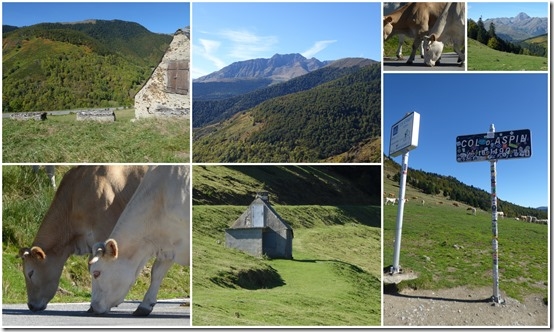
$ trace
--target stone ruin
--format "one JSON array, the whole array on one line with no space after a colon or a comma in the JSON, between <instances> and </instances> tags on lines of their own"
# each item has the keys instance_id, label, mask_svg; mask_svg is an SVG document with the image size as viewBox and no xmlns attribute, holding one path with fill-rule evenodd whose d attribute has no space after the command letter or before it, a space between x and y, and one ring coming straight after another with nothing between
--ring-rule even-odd
<instances>
[{"instance_id":1,"label":"stone ruin","mask_svg":"<svg viewBox=\"0 0 554 332\"><path fill-rule=\"evenodd\" d=\"M160 63L154 71L149 79L139 92L135 96L135 119L154 117L173 117L190 118L190 102L189 83L190 71L189 67L190 61L190 27L183 29L179 29L174 35L173 39Z\"/></svg>"},{"instance_id":2,"label":"stone ruin","mask_svg":"<svg viewBox=\"0 0 554 332\"><path fill-rule=\"evenodd\" d=\"M84 121L88 120L102 122L113 122L117 119L116 118L115 112L114 112L110 110L96 110L92 111L81 111L76 113L76 120L79 121Z\"/></svg>"},{"instance_id":3,"label":"stone ruin","mask_svg":"<svg viewBox=\"0 0 554 332\"><path fill-rule=\"evenodd\" d=\"M20 113L14 113L10 114L9 118L17 120L28 120L43 121L47 120L47 112L22 112Z\"/></svg>"}]
</instances>

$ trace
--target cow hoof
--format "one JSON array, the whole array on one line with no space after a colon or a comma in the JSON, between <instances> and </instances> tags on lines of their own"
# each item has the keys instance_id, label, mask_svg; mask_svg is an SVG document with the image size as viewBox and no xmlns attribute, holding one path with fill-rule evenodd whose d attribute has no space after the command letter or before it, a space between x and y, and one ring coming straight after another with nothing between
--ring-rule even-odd
<instances>
[{"instance_id":1,"label":"cow hoof","mask_svg":"<svg viewBox=\"0 0 554 332\"><path fill-rule=\"evenodd\" d=\"M147 316L151 313L152 309L147 309L139 306L133 313L133 316L139 316L143 317Z\"/></svg>"}]
</instances>

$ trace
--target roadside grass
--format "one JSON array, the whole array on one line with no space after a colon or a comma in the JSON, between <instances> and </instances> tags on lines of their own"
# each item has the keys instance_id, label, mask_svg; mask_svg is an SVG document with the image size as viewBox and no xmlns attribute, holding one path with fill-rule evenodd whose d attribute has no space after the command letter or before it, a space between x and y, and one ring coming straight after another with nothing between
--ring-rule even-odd
<instances>
[{"instance_id":1,"label":"roadside grass","mask_svg":"<svg viewBox=\"0 0 554 332\"><path fill-rule=\"evenodd\" d=\"M131 122L134 117L134 109L116 111L116 121L111 123L100 123L92 121L75 121L76 114L53 116L49 116L47 121L2 119L2 157L4 163L100 163L104 162L113 163L157 163L190 162L190 119L143 119Z\"/></svg>"},{"instance_id":2,"label":"roadside grass","mask_svg":"<svg viewBox=\"0 0 554 332\"><path fill-rule=\"evenodd\" d=\"M246 206L193 206L193 326L360 326L381 325L381 273L380 228L369 224L379 224L380 209L376 207L283 206L274 204L275 209L294 229L293 260L257 258L233 249L225 248L224 230L242 214ZM378 220L359 220L360 215Z\"/></svg>"},{"instance_id":3,"label":"roadside grass","mask_svg":"<svg viewBox=\"0 0 554 332\"><path fill-rule=\"evenodd\" d=\"M468 37L467 68L469 70L480 71L488 71L492 70L499 71L548 71L548 58L535 56L515 54L497 51L490 48Z\"/></svg>"},{"instance_id":4,"label":"roadside grass","mask_svg":"<svg viewBox=\"0 0 554 332\"><path fill-rule=\"evenodd\" d=\"M17 256L19 248L31 245L42 219L46 212L54 196L54 191L51 187L48 179L42 170L39 174L35 174L29 166L2 166L2 303L27 303L27 296L24 278L22 271L22 260ZM90 301L91 279L88 271L87 256L71 256L64 266L58 292L51 302L85 302ZM182 298L190 295L190 268L173 265L164 279L157 298ZM150 270L154 260L150 260L142 272L127 296L127 300L142 300L150 283ZM56 179L59 185L63 173L69 170L70 166L58 166Z\"/></svg>"},{"instance_id":5,"label":"roadside grass","mask_svg":"<svg viewBox=\"0 0 554 332\"><path fill-rule=\"evenodd\" d=\"M463 286L468 288L490 286L492 295L492 224L490 212L478 210L475 216L466 211L467 206L456 202L459 206L454 206L454 201L448 200L441 195L432 196L423 194L408 185L406 197L410 200L405 203L401 243L400 266L406 270L414 270L419 276L416 280L400 282L399 288L443 289ZM515 220L510 217L498 220L499 250L499 286L501 293L522 301L527 294L541 294L548 303L548 249L549 233L547 225L533 224ZM383 211L383 266L389 266L393 261L394 243L396 228L397 205L385 205ZM398 193L398 185L385 177L384 187L386 192ZM421 205L421 199L425 199L425 205Z\"/></svg>"}]
</instances>

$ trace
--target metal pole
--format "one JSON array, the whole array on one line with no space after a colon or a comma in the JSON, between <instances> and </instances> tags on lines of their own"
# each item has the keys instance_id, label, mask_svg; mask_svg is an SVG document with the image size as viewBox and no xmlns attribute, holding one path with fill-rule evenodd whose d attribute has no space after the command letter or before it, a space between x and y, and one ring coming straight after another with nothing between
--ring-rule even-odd
<instances>
[{"instance_id":1,"label":"metal pole","mask_svg":"<svg viewBox=\"0 0 554 332\"><path fill-rule=\"evenodd\" d=\"M402 159L402 165L400 179L399 199L398 204L398 210L396 222L396 233L394 245L394 254L393 265L390 272L391 274L400 273L400 267L399 263L401 242L402 231L403 213L404 208L406 180L407 176L408 164L409 152L404 152Z\"/></svg>"},{"instance_id":2,"label":"metal pole","mask_svg":"<svg viewBox=\"0 0 554 332\"><path fill-rule=\"evenodd\" d=\"M492 221L492 250L493 264L492 268L493 280L493 294L492 298L493 302L498 303L502 303L505 302L501 299L499 289L499 280L498 257L498 224L497 220L498 216L497 205L496 170L496 166L497 160L495 159L490 161L491 183L491 199ZM487 136L494 138L495 127L492 123Z\"/></svg>"}]
</instances>

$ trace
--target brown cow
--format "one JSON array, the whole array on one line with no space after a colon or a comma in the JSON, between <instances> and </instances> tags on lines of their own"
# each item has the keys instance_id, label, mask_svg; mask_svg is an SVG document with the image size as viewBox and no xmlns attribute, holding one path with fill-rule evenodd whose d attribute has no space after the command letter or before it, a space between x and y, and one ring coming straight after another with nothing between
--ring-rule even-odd
<instances>
[{"instance_id":1,"label":"brown cow","mask_svg":"<svg viewBox=\"0 0 554 332\"><path fill-rule=\"evenodd\" d=\"M136 190L148 168L147 166L113 166L80 166L70 169L63 177L59 187L30 248L21 248L19 253L23 260L23 269L27 290L28 306L31 311L37 311L44 310L57 291L60 278L66 260L73 254L81 255L90 254L93 244L106 238L110 234L120 215Z\"/></svg>"},{"instance_id":2,"label":"brown cow","mask_svg":"<svg viewBox=\"0 0 554 332\"><path fill-rule=\"evenodd\" d=\"M412 2L401 7L383 18L383 36L385 40L396 34L401 35L405 35L414 38L411 54L406 64L412 64L415 58L417 48L421 46L424 37L428 30L435 25L436 20L443 11L447 4L443 2Z\"/></svg>"}]
</instances>

